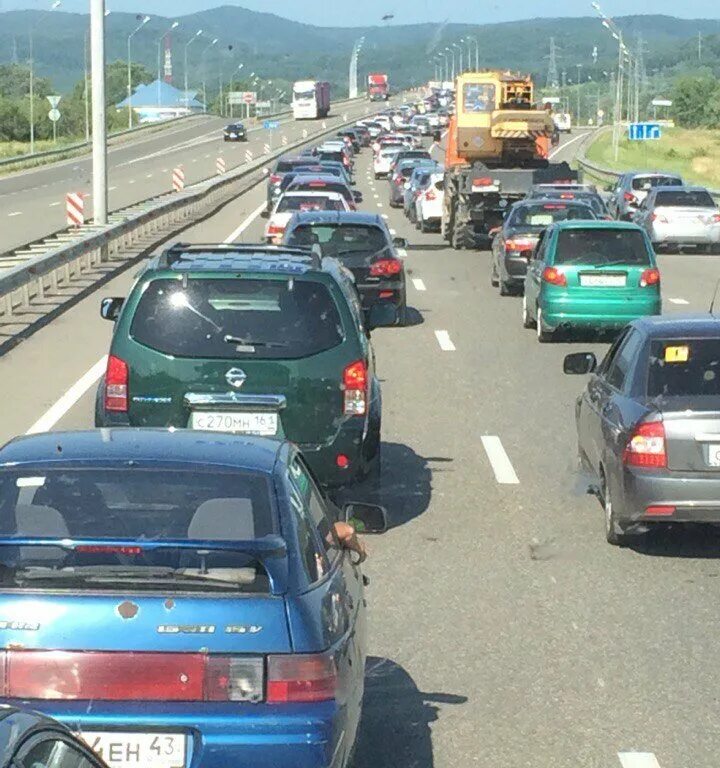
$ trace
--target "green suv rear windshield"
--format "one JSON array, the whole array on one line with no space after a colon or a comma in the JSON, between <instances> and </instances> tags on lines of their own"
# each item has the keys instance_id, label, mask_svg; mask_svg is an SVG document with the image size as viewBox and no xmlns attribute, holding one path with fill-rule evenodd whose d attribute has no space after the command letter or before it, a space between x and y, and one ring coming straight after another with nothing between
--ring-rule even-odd
<instances>
[{"instance_id":1,"label":"green suv rear windshield","mask_svg":"<svg viewBox=\"0 0 720 768\"><path fill-rule=\"evenodd\" d=\"M289 359L302 358L328 350L340 344L343 339L342 322L334 301L326 286L319 282L294 278L282 279L191 279L184 288L178 280L158 279L147 285L138 304L131 326L131 335L135 341L163 353L179 357L235 359L240 358Z\"/></svg>"},{"instance_id":2,"label":"green suv rear windshield","mask_svg":"<svg viewBox=\"0 0 720 768\"><path fill-rule=\"evenodd\" d=\"M601 229L597 228L560 230L554 257L554 264L603 266L616 265L651 265L650 256L643 233L639 231L614 228Z\"/></svg>"}]
</instances>

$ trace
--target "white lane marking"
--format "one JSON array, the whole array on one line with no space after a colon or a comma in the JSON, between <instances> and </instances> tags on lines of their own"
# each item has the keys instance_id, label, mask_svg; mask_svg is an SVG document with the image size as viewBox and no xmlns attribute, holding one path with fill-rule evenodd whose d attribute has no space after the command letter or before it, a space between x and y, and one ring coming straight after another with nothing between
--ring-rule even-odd
<instances>
[{"instance_id":1,"label":"white lane marking","mask_svg":"<svg viewBox=\"0 0 720 768\"><path fill-rule=\"evenodd\" d=\"M264 202L256 209L240 224L238 228L231 233L224 241L224 243L233 243L250 225L261 213L266 207L266 202Z\"/></svg>"},{"instance_id":2,"label":"white lane marking","mask_svg":"<svg viewBox=\"0 0 720 768\"><path fill-rule=\"evenodd\" d=\"M192 158L192 163L197 163L198 161L197 157L196 159L195 157L193 160Z\"/></svg>"},{"instance_id":3,"label":"white lane marking","mask_svg":"<svg viewBox=\"0 0 720 768\"><path fill-rule=\"evenodd\" d=\"M70 387L54 405L29 428L26 434L32 434L50 431L60 420L101 377L105 372L107 364L107 356L103 356L74 384Z\"/></svg>"},{"instance_id":4,"label":"white lane marking","mask_svg":"<svg viewBox=\"0 0 720 768\"><path fill-rule=\"evenodd\" d=\"M375 193L373 195L374 199L379 199L379 194Z\"/></svg>"},{"instance_id":5,"label":"white lane marking","mask_svg":"<svg viewBox=\"0 0 720 768\"><path fill-rule=\"evenodd\" d=\"M389 218L388 214L382 214L382 218L388 220Z\"/></svg>"},{"instance_id":6,"label":"white lane marking","mask_svg":"<svg viewBox=\"0 0 720 768\"><path fill-rule=\"evenodd\" d=\"M135 182L135 180L131 180L127 183L132 184L136 183Z\"/></svg>"},{"instance_id":7,"label":"white lane marking","mask_svg":"<svg viewBox=\"0 0 720 768\"><path fill-rule=\"evenodd\" d=\"M397 248L396 251L398 255L402 258L407 258L407 253L406 249L402 248Z\"/></svg>"},{"instance_id":8,"label":"white lane marking","mask_svg":"<svg viewBox=\"0 0 720 768\"><path fill-rule=\"evenodd\" d=\"M548 155L548 159L552 159L554 156L574 142L587 137L587 133L582 133L561 145L556 149Z\"/></svg>"},{"instance_id":9,"label":"white lane marking","mask_svg":"<svg viewBox=\"0 0 720 768\"><path fill-rule=\"evenodd\" d=\"M153 178L153 174L151 173L149 174L147 174L146 177L148 179Z\"/></svg>"},{"instance_id":10,"label":"white lane marking","mask_svg":"<svg viewBox=\"0 0 720 768\"><path fill-rule=\"evenodd\" d=\"M389 230L390 234L394 236L395 235L397 234L395 229L394 228L390 228Z\"/></svg>"},{"instance_id":11,"label":"white lane marking","mask_svg":"<svg viewBox=\"0 0 720 768\"><path fill-rule=\"evenodd\" d=\"M13 217L17 216L22 215L22 212L12 212L8 214L8 217Z\"/></svg>"},{"instance_id":12,"label":"white lane marking","mask_svg":"<svg viewBox=\"0 0 720 768\"><path fill-rule=\"evenodd\" d=\"M619 752L618 757L623 768L661 768L654 753L630 752Z\"/></svg>"},{"instance_id":13,"label":"white lane marking","mask_svg":"<svg viewBox=\"0 0 720 768\"><path fill-rule=\"evenodd\" d=\"M519 480L516 474L512 464L498 436L483 435L481 439L487 455L498 483L503 484L519 484Z\"/></svg>"},{"instance_id":14,"label":"white lane marking","mask_svg":"<svg viewBox=\"0 0 720 768\"><path fill-rule=\"evenodd\" d=\"M417 291L426 291L426 287L423 280L419 278L413 278L412 281L414 286Z\"/></svg>"},{"instance_id":15,"label":"white lane marking","mask_svg":"<svg viewBox=\"0 0 720 768\"><path fill-rule=\"evenodd\" d=\"M449 333L445 330L436 330L435 333L436 338L440 347L443 351L455 351L456 347L455 346L450 338Z\"/></svg>"},{"instance_id":16,"label":"white lane marking","mask_svg":"<svg viewBox=\"0 0 720 768\"><path fill-rule=\"evenodd\" d=\"M61 203L59 202L54 202L50 204L49 203L49 207L55 207L61 205Z\"/></svg>"},{"instance_id":17,"label":"white lane marking","mask_svg":"<svg viewBox=\"0 0 720 768\"><path fill-rule=\"evenodd\" d=\"M117 188L117 186L110 186L108 189L108 191L115 191Z\"/></svg>"},{"instance_id":18,"label":"white lane marking","mask_svg":"<svg viewBox=\"0 0 720 768\"><path fill-rule=\"evenodd\" d=\"M378 201L377 206L378 208L382 208L383 206L383 204L379 202Z\"/></svg>"},{"instance_id":19,"label":"white lane marking","mask_svg":"<svg viewBox=\"0 0 720 768\"><path fill-rule=\"evenodd\" d=\"M681 305L689 305L690 302L682 298L669 298L669 300L672 304Z\"/></svg>"},{"instance_id":20,"label":"white lane marking","mask_svg":"<svg viewBox=\"0 0 720 768\"><path fill-rule=\"evenodd\" d=\"M167 168L163 168L162 171L162 173L168 173L169 171L169 169Z\"/></svg>"}]
</instances>

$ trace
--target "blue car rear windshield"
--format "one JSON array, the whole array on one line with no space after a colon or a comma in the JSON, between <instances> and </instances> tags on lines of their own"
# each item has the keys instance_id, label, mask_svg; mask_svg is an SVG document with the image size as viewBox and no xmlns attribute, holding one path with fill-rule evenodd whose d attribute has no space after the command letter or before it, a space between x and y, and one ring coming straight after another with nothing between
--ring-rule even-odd
<instances>
[{"instance_id":1,"label":"blue car rear windshield","mask_svg":"<svg viewBox=\"0 0 720 768\"><path fill-rule=\"evenodd\" d=\"M169 540L226 541L253 540L276 532L268 481L264 475L240 471L227 472L123 467L119 468L67 468L0 472L0 537L44 537L52 539L120 539L141 542ZM206 552L174 548L151 551L132 547L121 550L101 546L83 551L72 551L52 546L4 546L0 546L0 586L70 588L80 586L103 590L127 584L142 591L175 584L181 589L267 590L267 577L259 562L248 551L229 550Z\"/></svg>"},{"instance_id":2,"label":"blue car rear windshield","mask_svg":"<svg viewBox=\"0 0 720 768\"><path fill-rule=\"evenodd\" d=\"M595 229L586 229L575 228L559 231L553 264L567 264L590 265L598 267L613 265L622 266L651 265L650 254L643 233L636 230L625 230L617 228Z\"/></svg>"}]
</instances>

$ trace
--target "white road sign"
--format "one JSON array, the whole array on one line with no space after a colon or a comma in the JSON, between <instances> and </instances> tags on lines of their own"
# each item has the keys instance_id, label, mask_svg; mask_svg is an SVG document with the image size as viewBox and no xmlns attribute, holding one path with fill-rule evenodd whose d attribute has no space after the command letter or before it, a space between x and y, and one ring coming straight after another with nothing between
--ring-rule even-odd
<instances>
[{"instance_id":1,"label":"white road sign","mask_svg":"<svg viewBox=\"0 0 720 768\"><path fill-rule=\"evenodd\" d=\"M52 122L56 122L60 119L61 115L60 111L58 109L54 108L48 112L48 117Z\"/></svg>"},{"instance_id":2,"label":"white road sign","mask_svg":"<svg viewBox=\"0 0 720 768\"><path fill-rule=\"evenodd\" d=\"M52 109L55 110L60 102L62 97L59 95L48 95L47 98L50 104Z\"/></svg>"}]
</instances>

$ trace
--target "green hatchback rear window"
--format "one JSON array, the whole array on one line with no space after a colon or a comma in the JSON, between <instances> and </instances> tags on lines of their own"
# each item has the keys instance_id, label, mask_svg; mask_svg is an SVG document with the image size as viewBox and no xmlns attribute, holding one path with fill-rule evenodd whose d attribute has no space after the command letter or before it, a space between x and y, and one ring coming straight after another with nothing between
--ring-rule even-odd
<instances>
[{"instance_id":1,"label":"green hatchback rear window","mask_svg":"<svg viewBox=\"0 0 720 768\"><path fill-rule=\"evenodd\" d=\"M651 265L651 257L643 233L639 231L615 228L599 229L572 229L559 231L553 264L573 264L599 266L623 265L634 266Z\"/></svg>"}]
</instances>

